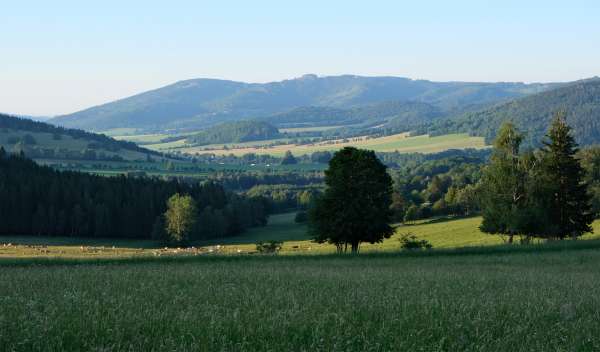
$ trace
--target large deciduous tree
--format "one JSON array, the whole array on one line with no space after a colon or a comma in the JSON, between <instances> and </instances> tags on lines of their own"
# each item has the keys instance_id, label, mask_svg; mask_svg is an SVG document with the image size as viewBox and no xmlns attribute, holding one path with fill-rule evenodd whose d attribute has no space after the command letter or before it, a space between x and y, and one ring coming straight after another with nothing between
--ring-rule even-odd
<instances>
[{"instance_id":1,"label":"large deciduous tree","mask_svg":"<svg viewBox=\"0 0 600 352\"><path fill-rule=\"evenodd\" d=\"M346 251L349 245L353 253L358 253L360 244L364 242L375 243L391 236L394 230L389 225L391 214L390 208L392 191L392 180L387 171L385 165L380 162L373 151L364 150L347 147L335 153L329 164L329 168L325 172L326 190L309 211L309 229L315 240L320 243L328 242L336 245L338 252Z\"/></svg>"}]
</instances>

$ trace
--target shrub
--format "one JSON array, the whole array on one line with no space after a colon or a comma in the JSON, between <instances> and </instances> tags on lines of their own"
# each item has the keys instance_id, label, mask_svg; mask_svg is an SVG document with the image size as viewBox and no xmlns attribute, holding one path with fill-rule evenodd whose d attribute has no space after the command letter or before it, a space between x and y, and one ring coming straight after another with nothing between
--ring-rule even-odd
<instances>
[{"instance_id":1,"label":"shrub","mask_svg":"<svg viewBox=\"0 0 600 352\"><path fill-rule=\"evenodd\" d=\"M411 233L407 233L402 236L399 240L401 244L401 249L411 250L430 249L433 247L428 241L423 239L419 240L415 235Z\"/></svg>"},{"instance_id":2,"label":"shrub","mask_svg":"<svg viewBox=\"0 0 600 352\"><path fill-rule=\"evenodd\" d=\"M275 254L281 250L282 246L282 242L278 241L270 240L272 241L261 242L257 243L256 246L257 251L261 253L270 254Z\"/></svg>"}]
</instances>

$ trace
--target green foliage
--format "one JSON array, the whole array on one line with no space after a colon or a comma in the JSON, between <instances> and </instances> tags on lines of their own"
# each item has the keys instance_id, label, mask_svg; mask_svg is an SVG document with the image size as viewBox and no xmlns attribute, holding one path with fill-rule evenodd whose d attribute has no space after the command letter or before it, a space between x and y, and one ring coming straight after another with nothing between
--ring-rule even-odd
<instances>
[{"instance_id":1,"label":"green foliage","mask_svg":"<svg viewBox=\"0 0 600 352\"><path fill-rule=\"evenodd\" d=\"M490 164L486 167L483 179L481 201L483 213L482 231L494 234L508 235L511 243L514 235L534 236L555 239L563 239L567 237L578 237L590 231L593 217L587 185L584 181L585 172L576 156L577 146L566 122L564 113L558 113L555 118L549 131L543 148L536 154L528 153L519 155L519 148L522 137L511 124L505 124L500 131L496 140Z\"/></svg>"},{"instance_id":2,"label":"green foliage","mask_svg":"<svg viewBox=\"0 0 600 352\"><path fill-rule=\"evenodd\" d=\"M281 250L283 243L279 241L271 240L272 241L260 242L256 244L256 249L259 253L268 254L275 254L277 253Z\"/></svg>"},{"instance_id":3,"label":"green foliage","mask_svg":"<svg viewBox=\"0 0 600 352\"><path fill-rule=\"evenodd\" d=\"M187 195L181 195L177 193L169 198L167 202L167 209L165 213L166 231L169 236L170 242L177 244L184 243L189 240L197 220L197 208L195 202L191 196Z\"/></svg>"},{"instance_id":4,"label":"green foliage","mask_svg":"<svg viewBox=\"0 0 600 352\"><path fill-rule=\"evenodd\" d=\"M419 239L413 234L409 232L403 235L398 239L401 244L401 248L407 250L412 250L429 249L433 248L430 242L424 239Z\"/></svg>"},{"instance_id":5,"label":"green foliage","mask_svg":"<svg viewBox=\"0 0 600 352\"><path fill-rule=\"evenodd\" d=\"M385 167L377 158L375 152L347 147L335 153L328 168L325 172L325 182L327 187L322 197L318 198L310 212L309 219L310 231L316 241L320 243L327 242L334 244L340 252L350 245L353 253L358 252L361 242L376 243L390 237L393 231L389 224L391 217L390 211L392 188L392 181Z\"/></svg>"},{"instance_id":6,"label":"green foliage","mask_svg":"<svg viewBox=\"0 0 600 352\"><path fill-rule=\"evenodd\" d=\"M51 168L38 165L31 160L19 155L9 155L2 149L0 158L0 235L28 235L126 238L149 239L158 217L165 212L167 200L175 193L189 194L196 202L201 212L210 206L210 212L220 224L213 226L220 231L215 234L203 231L193 231L193 239L207 239L214 235L223 237L237 235L249 227L265 225L267 213L264 202L259 199L252 199L226 192L221 186L211 182L200 184L196 182L186 183L175 180L165 181L155 178L118 176L108 177L69 171L58 171Z\"/></svg>"},{"instance_id":7,"label":"green foliage","mask_svg":"<svg viewBox=\"0 0 600 352\"><path fill-rule=\"evenodd\" d=\"M542 199L540 203L546 215L543 224L541 233L546 237L553 238L578 237L591 230L590 225L594 218L591 207L590 198L584 178L584 170L579 161L575 156L578 150L570 128L565 121L565 113L561 112L555 116L540 155L541 163L541 171L537 183L543 187Z\"/></svg>"},{"instance_id":8,"label":"green foliage","mask_svg":"<svg viewBox=\"0 0 600 352\"><path fill-rule=\"evenodd\" d=\"M247 121L227 122L209 128L194 135L187 137L187 142L193 145L203 145L229 143L238 143L252 141L265 140L279 138L280 136L278 129L268 123L261 121L249 120Z\"/></svg>"},{"instance_id":9,"label":"green foliage","mask_svg":"<svg viewBox=\"0 0 600 352\"><path fill-rule=\"evenodd\" d=\"M526 164L519 154L523 136L511 123L505 123L501 128L494 143L494 148L489 165L485 168L482 183L481 201L483 220L480 227L483 232L494 234L508 235L511 244L515 235L520 234L529 234L536 229L530 227L532 218L530 212L530 208L526 201L526 192L528 180L528 172Z\"/></svg>"}]
</instances>

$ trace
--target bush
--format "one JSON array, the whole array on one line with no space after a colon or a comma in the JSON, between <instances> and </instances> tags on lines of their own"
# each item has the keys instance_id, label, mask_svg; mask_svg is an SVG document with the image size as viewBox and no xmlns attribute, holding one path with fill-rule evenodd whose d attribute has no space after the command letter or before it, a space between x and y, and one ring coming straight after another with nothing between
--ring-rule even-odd
<instances>
[{"instance_id":1,"label":"bush","mask_svg":"<svg viewBox=\"0 0 600 352\"><path fill-rule=\"evenodd\" d=\"M304 223L308 221L308 215L306 211L300 211L296 213L295 219L295 223Z\"/></svg>"},{"instance_id":2,"label":"bush","mask_svg":"<svg viewBox=\"0 0 600 352\"><path fill-rule=\"evenodd\" d=\"M419 240L415 235L411 233L407 233L402 236L399 240L401 244L401 248L407 250L411 250L430 249L433 247L428 241L423 239Z\"/></svg>"},{"instance_id":3,"label":"bush","mask_svg":"<svg viewBox=\"0 0 600 352\"><path fill-rule=\"evenodd\" d=\"M273 241L260 242L256 244L256 248L259 253L270 254L275 254L281 250L282 246L282 242L271 240Z\"/></svg>"}]
</instances>

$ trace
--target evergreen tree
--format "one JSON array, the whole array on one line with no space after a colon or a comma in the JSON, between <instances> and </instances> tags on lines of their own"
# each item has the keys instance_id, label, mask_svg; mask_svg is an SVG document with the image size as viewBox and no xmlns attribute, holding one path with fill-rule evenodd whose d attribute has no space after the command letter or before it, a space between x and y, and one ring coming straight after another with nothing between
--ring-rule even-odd
<instances>
[{"instance_id":1,"label":"evergreen tree","mask_svg":"<svg viewBox=\"0 0 600 352\"><path fill-rule=\"evenodd\" d=\"M390 210L392 189L392 181L384 165L380 162L373 151L362 150L351 147L347 147L335 153L325 173L325 183L327 187L322 197L316 201L309 213L310 231L315 240L320 243L328 242L336 245L338 251L346 250L349 244L353 253L357 253L362 242L375 243L391 236L393 229L389 226L391 214Z\"/></svg>"},{"instance_id":2,"label":"evergreen tree","mask_svg":"<svg viewBox=\"0 0 600 352\"><path fill-rule=\"evenodd\" d=\"M286 165L297 164L297 160L291 152L291 151L287 150L285 154L281 161L282 166L283 165Z\"/></svg>"},{"instance_id":3,"label":"evergreen tree","mask_svg":"<svg viewBox=\"0 0 600 352\"><path fill-rule=\"evenodd\" d=\"M541 153L542 170L540 184L544 185L545 193L545 199L540 203L547 215L541 235L548 238L555 238L578 237L593 230L590 226L594 218L591 207L590 197L587 191L587 185L584 181L585 173L579 161L575 156L578 150L577 145L572 135L571 129L565 121L566 112L558 112L555 117L547 134Z\"/></svg>"}]
</instances>

